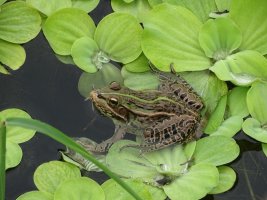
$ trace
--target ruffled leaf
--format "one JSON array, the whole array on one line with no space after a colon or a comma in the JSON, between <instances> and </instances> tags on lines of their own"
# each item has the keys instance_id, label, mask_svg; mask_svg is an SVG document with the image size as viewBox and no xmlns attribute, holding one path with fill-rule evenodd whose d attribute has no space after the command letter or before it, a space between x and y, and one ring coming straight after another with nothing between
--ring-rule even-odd
<instances>
[{"instance_id":1,"label":"ruffled leaf","mask_svg":"<svg viewBox=\"0 0 267 200\"><path fill-rule=\"evenodd\" d=\"M188 10L182 7L174 6L166 4L162 4L153 8L151 12L149 12L144 21L144 31L142 41L142 48L147 58L157 67L162 71L170 71L170 64L173 64L174 68L177 72L186 71L193 71L207 69L211 65L209 58L206 57L199 45L198 38L198 34L202 25L202 23Z\"/></svg>"}]
</instances>

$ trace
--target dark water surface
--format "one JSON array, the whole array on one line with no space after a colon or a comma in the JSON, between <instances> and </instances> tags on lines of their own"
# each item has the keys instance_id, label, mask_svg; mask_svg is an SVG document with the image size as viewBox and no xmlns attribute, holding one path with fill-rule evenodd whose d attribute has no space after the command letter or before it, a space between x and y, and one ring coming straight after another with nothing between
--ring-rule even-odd
<instances>
[{"instance_id":1,"label":"dark water surface","mask_svg":"<svg viewBox=\"0 0 267 200\"><path fill-rule=\"evenodd\" d=\"M114 127L111 121L104 118L92 112L90 102L84 100L77 90L77 85L81 72L78 68L71 65L63 64L56 58L41 32L34 40L24 45L27 53L27 60L20 70L13 72L11 76L5 76L0 74L0 110L8 108L19 108L28 112L33 118L41 120L54 126L71 136L76 137L88 137L99 142L109 137L113 132ZM205 197L206 200L267 200L267 159L261 151L260 144L240 133L237 137L242 153L237 161L231 164L238 175L238 181L232 190L223 194ZM21 144L23 151L23 159L19 166L7 171L7 187L6 200L14 200L21 194L36 189L33 183L33 173L38 166L43 163L48 161L61 159L57 150L65 148L51 139L37 133L36 136L28 142ZM112 12L108 1L102 0L97 9L90 14L97 24L107 13ZM95 179L100 183L104 182L107 178L103 173L89 173L90 177Z\"/></svg>"}]
</instances>

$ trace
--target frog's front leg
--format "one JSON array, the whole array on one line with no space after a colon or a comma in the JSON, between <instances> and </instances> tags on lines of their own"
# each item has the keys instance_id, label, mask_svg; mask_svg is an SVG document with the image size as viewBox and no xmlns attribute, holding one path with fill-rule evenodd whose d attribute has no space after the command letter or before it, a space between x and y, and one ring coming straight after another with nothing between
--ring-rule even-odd
<instances>
[{"instance_id":1,"label":"frog's front leg","mask_svg":"<svg viewBox=\"0 0 267 200\"><path fill-rule=\"evenodd\" d=\"M98 153L106 153L112 145L113 144L117 141L121 139L125 136L127 127L123 125L115 124L115 130L113 136L106 140L100 143L93 146L91 145L86 146L86 149L91 152Z\"/></svg>"},{"instance_id":2,"label":"frog's front leg","mask_svg":"<svg viewBox=\"0 0 267 200\"><path fill-rule=\"evenodd\" d=\"M199 126L199 121L196 120L195 117L185 114L181 115L175 115L160 122L156 122L150 126L145 129L143 135L144 140L142 144L138 145L128 145L122 148L131 147L140 148L142 152L152 151L164 148L171 145L175 143L183 144L188 142L194 139Z\"/></svg>"}]
</instances>

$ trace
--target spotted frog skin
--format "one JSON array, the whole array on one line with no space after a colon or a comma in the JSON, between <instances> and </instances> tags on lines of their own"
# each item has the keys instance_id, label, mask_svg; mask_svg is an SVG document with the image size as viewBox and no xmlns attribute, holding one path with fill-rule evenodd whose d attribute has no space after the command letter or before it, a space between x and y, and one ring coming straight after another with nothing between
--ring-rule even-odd
<instances>
[{"instance_id":1,"label":"spotted frog skin","mask_svg":"<svg viewBox=\"0 0 267 200\"><path fill-rule=\"evenodd\" d=\"M110 83L108 87L91 91L89 99L90 98L95 107L104 115L113 119L116 125L115 133L112 137L94 147L90 147L89 150L95 152L106 152L113 143L122 138L123 138L126 132L134 134L141 138L142 143L139 145L131 145L127 147L136 147L145 152L164 148L175 143L184 144L194 139L200 134L202 127L202 118L200 113L203 107L203 103L200 97L187 82L173 72L174 73L167 73L161 72L152 67L152 71L158 75L160 82L157 90L134 91L115 82Z\"/></svg>"}]
</instances>

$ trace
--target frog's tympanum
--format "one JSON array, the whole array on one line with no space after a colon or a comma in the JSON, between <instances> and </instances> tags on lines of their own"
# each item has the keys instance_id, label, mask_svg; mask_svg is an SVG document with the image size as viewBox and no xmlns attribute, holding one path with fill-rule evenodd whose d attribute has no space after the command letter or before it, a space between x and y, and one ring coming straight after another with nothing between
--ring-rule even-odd
<instances>
[{"instance_id":1,"label":"frog's tympanum","mask_svg":"<svg viewBox=\"0 0 267 200\"><path fill-rule=\"evenodd\" d=\"M151 151L163 148L171 145L175 143L183 144L195 139L198 134L199 136L202 128L202 120L200 112L203 107L203 103L200 97L187 82L173 72L174 73L166 73L158 71L152 67L152 71L158 75L160 82L157 90L134 91L115 82L110 83L108 87L91 91L90 98L96 108L103 114L108 117L112 118L116 125L115 133L111 138L89 149L94 152L106 152L113 143L124 137L125 133L129 133L136 134L142 141L140 145L132 146L130 147L138 147L143 151Z\"/></svg>"}]
</instances>

